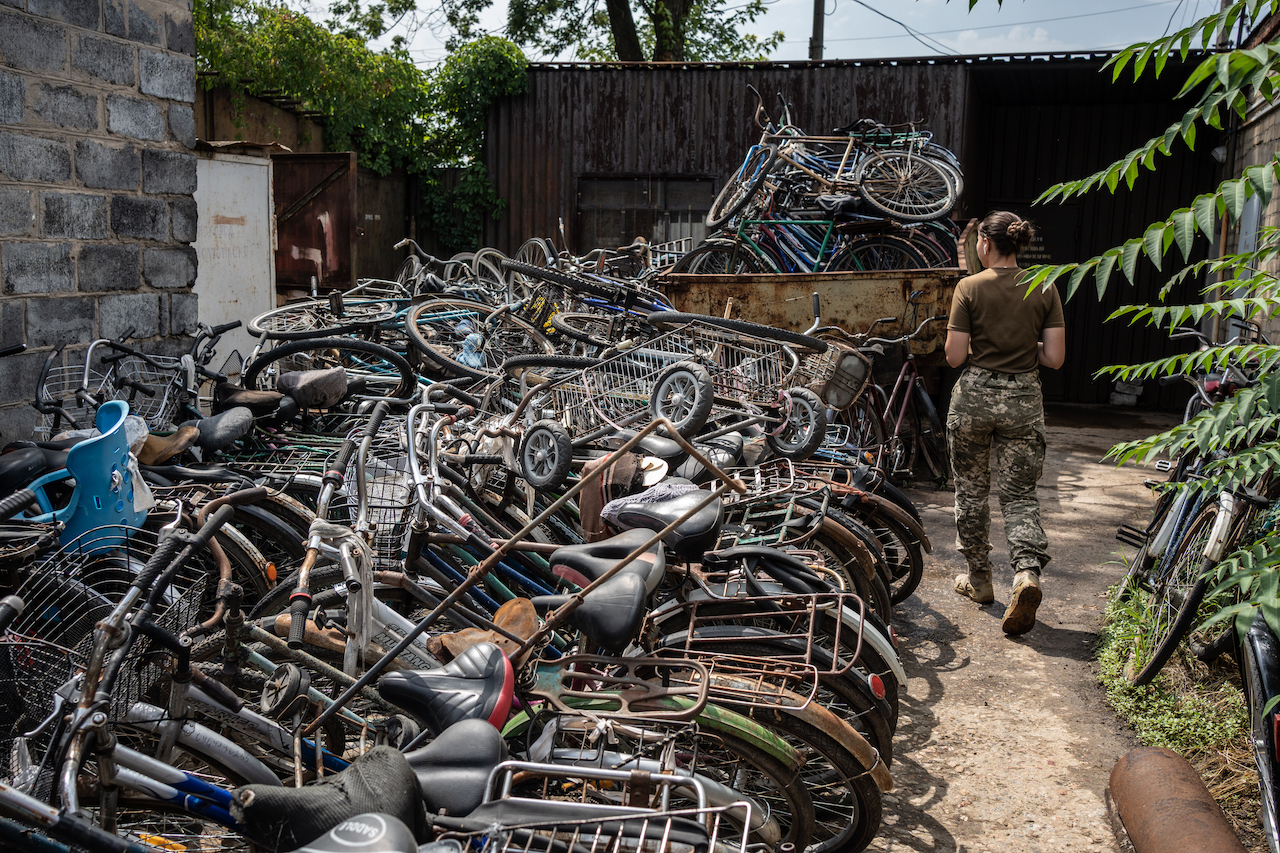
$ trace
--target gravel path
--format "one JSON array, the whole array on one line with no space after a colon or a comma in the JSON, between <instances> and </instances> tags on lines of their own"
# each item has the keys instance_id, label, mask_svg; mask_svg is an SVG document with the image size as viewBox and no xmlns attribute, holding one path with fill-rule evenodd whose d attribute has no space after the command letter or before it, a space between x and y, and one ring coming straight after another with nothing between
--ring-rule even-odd
<instances>
[{"instance_id":1,"label":"gravel path","mask_svg":"<svg viewBox=\"0 0 1280 853\"><path fill-rule=\"evenodd\" d=\"M1053 560L1045 571L1044 598L1034 630L1019 639L1006 638L999 628L1012 580L997 502L992 498L996 603L982 608L953 592L953 577L964 569L964 559L955 551L951 491L911 490L933 544L920 589L895 610L895 625L909 681L895 743L894 790L885 796L885 826L869 850L983 853L1046 853L1118 850L1102 800L1112 765L1136 743L1107 706L1091 660L1107 589L1123 574L1114 532L1120 523L1139 523L1152 500L1143 479L1162 476L1152 469L1100 461L1114 443L1151 434L1174 422L1162 416L1108 408L1063 406L1048 411L1048 457L1039 492Z\"/></svg>"}]
</instances>

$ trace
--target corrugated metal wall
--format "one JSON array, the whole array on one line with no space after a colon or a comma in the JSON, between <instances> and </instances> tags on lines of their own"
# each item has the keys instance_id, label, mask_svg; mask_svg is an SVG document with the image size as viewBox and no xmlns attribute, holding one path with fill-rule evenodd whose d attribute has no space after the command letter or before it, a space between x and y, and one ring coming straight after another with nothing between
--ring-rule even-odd
<instances>
[{"instance_id":1,"label":"corrugated metal wall","mask_svg":"<svg viewBox=\"0 0 1280 853\"><path fill-rule=\"evenodd\" d=\"M509 202L504 217L487 225L485 243L512 252L530 236L554 236L560 217L573 238L579 179L605 176L709 177L719 185L758 138L747 83L757 86L774 116L778 91L792 103L795 123L816 134L864 116L889 123L923 119L939 142L957 152L966 168L966 190L955 215L965 220L998 207L1014 207L1043 225L1045 256L1054 262L1082 261L1143 232L1147 225L1212 187L1218 172L1209 152L1219 141L1201 132L1196 151L1162 159L1159 173L1144 172L1133 192L1092 194L1072 205L1032 209L1029 203L1054 182L1088 176L1162 131L1189 106L1173 99L1186 73L1172 60L1159 81L1112 84L1102 56L1087 57L1024 57L743 65L546 65L530 67L530 93L495 105L490 117L485 157L500 196ZM1047 397L1070 402L1107 402L1111 385L1091 379L1102 365L1148 360L1174 351L1160 334L1102 322L1119 303L1151 300L1164 279L1143 263L1137 288L1115 286L1102 304L1086 292L1068 304L1069 365L1048 378ZM1183 391L1149 386L1141 404L1173 408ZM1176 299L1195 299L1190 285Z\"/></svg>"}]
</instances>

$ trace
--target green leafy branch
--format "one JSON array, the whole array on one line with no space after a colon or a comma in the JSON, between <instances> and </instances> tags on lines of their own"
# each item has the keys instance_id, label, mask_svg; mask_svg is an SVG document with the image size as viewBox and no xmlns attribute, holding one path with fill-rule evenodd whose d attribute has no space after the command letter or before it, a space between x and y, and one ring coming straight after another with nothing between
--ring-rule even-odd
<instances>
[{"instance_id":1,"label":"green leafy branch","mask_svg":"<svg viewBox=\"0 0 1280 853\"><path fill-rule=\"evenodd\" d=\"M1069 275L1065 298L1070 299L1091 271L1099 298L1103 295L1117 266L1131 284L1135 282L1138 258L1144 254L1159 271L1170 246L1177 245L1185 262L1189 260L1192 244L1197 230L1213 239L1218 219L1225 215L1233 222L1238 220L1249 197L1257 193L1263 205L1269 201L1276 185L1275 171L1280 165L1280 153L1273 160L1246 169L1242 178L1223 181L1214 192L1197 196L1192 205L1176 210L1166 219L1149 225L1142 237L1134 238L1084 262L1031 267L1025 280L1028 292L1037 287L1046 287Z\"/></svg>"},{"instance_id":2,"label":"green leafy branch","mask_svg":"<svg viewBox=\"0 0 1280 853\"><path fill-rule=\"evenodd\" d=\"M1273 14L1280 9L1280 0L1239 0L1230 5L1195 21L1191 26L1151 42L1139 42L1127 47L1108 60L1107 64L1113 66L1113 80L1117 80L1125 67L1132 59L1134 80L1139 79L1149 62L1154 60L1153 68L1157 77L1162 72L1169 57L1176 51L1184 61L1196 42L1202 51L1210 48L1216 34L1223 32L1229 33L1243 16L1250 20L1260 20L1262 15ZM1195 85L1189 81L1183 94Z\"/></svg>"}]
</instances>

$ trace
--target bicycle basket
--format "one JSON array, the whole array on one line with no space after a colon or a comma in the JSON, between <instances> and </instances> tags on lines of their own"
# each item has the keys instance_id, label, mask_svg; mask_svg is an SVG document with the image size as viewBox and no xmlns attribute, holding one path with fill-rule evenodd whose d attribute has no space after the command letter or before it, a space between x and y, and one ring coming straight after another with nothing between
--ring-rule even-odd
<instances>
[{"instance_id":1,"label":"bicycle basket","mask_svg":"<svg viewBox=\"0 0 1280 853\"><path fill-rule=\"evenodd\" d=\"M890 388L895 382L901 369L907 358L907 345L899 342L891 344L882 344L883 354L872 355L872 377L876 383Z\"/></svg>"},{"instance_id":2,"label":"bicycle basket","mask_svg":"<svg viewBox=\"0 0 1280 853\"><path fill-rule=\"evenodd\" d=\"M847 409L860 397L871 380L873 366L871 360L851 346L829 340L827 352L807 358L801 368L809 377L807 386L818 395L827 406L839 410Z\"/></svg>"}]
</instances>

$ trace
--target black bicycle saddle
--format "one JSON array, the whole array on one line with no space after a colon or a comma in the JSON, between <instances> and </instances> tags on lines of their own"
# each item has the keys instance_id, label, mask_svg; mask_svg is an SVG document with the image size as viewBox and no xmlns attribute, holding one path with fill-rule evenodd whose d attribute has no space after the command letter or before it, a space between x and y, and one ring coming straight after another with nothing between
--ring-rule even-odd
<instances>
[{"instance_id":1,"label":"black bicycle saddle","mask_svg":"<svg viewBox=\"0 0 1280 853\"><path fill-rule=\"evenodd\" d=\"M460 720L473 719L483 720L498 728L507 720L514 686L514 675L510 662L499 647L491 643L480 643L465 650L452 661L444 666L428 670L403 670L385 674L378 681L377 689L384 698L420 720L436 736Z\"/></svg>"}]
</instances>

